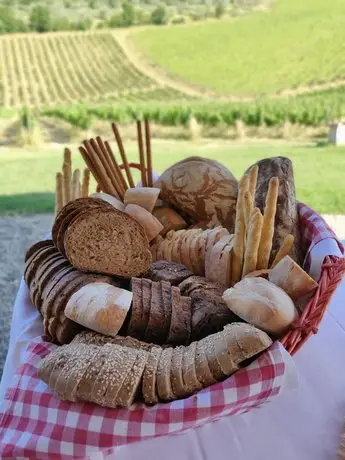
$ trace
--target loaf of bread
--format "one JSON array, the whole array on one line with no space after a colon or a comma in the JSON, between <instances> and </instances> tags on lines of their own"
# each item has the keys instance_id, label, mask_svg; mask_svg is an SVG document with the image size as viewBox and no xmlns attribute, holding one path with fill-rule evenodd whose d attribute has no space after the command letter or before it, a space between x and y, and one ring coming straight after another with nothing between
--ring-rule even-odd
<instances>
[{"instance_id":1,"label":"loaf of bread","mask_svg":"<svg viewBox=\"0 0 345 460\"><path fill-rule=\"evenodd\" d=\"M311 278L301 267L288 256L285 256L270 272L268 278L271 282L283 289L295 302L314 291L318 287L318 283Z\"/></svg>"},{"instance_id":2,"label":"loaf of bread","mask_svg":"<svg viewBox=\"0 0 345 460\"><path fill-rule=\"evenodd\" d=\"M193 276L183 281L179 286L182 295L191 298L191 307L192 311L191 326L191 340L198 340L222 330L225 325L237 321L241 321L226 305L222 298L224 287L220 284L207 281L205 278Z\"/></svg>"},{"instance_id":3,"label":"loaf of bread","mask_svg":"<svg viewBox=\"0 0 345 460\"><path fill-rule=\"evenodd\" d=\"M298 314L294 304L290 297L280 288L266 279L259 277L253 277L249 278L244 278L233 287L225 291L223 295L223 300L231 311L247 322L271 334L279 337L285 332L297 318Z\"/></svg>"},{"instance_id":4,"label":"loaf of bread","mask_svg":"<svg viewBox=\"0 0 345 460\"><path fill-rule=\"evenodd\" d=\"M259 167L255 197L255 204L263 213L270 179L277 176L279 182L279 187L278 196L275 219L275 225L272 250L270 260L272 262L276 254L283 243L286 236L291 233L294 237L294 245L291 252L291 256L297 263L301 264L304 258L304 254L299 227L297 206L296 202L295 187L292 163L287 157L274 157L261 160L256 163Z\"/></svg>"},{"instance_id":5,"label":"loaf of bread","mask_svg":"<svg viewBox=\"0 0 345 460\"><path fill-rule=\"evenodd\" d=\"M39 371L39 376L60 399L72 401L85 400L107 407L128 407L141 396L146 404L154 404L160 401L167 401L186 397L206 387L224 379L236 371L241 363L263 351L271 345L272 341L265 333L248 324L235 323L225 326L224 330L186 346L163 348L155 346L148 347L140 342L131 343L132 339L116 337L112 338L86 331L76 336L72 343L58 348L42 360Z\"/></svg>"},{"instance_id":6,"label":"loaf of bread","mask_svg":"<svg viewBox=\"0 0 345 460\"><path fill-rule=\"evenodd\" d=\"M97 282L81 286L69 299L65 307L64 315L79 324L97 332L107 335L114 336L117 334L124 322L131 305L132 299L132 292L111 285L107 283Z\"/></svg>"},{"instance_id":7,"label":"loaf of bread","mask_svg":"<svg viewBox=\"0 0 345 460\"><path fill-rule=\"evenodd\" d=\"M179 288L172 285L166 281L153 281L143 278L144 279L132 278L132 286L133 300L127 330L122 332L137 339L158 344L166 344L183 345L189 343L191 332L191 314L192 310L190 297L181 296Z\"/></svg>"},{"instance_id":8,"label":"loaf of bread","mask_svg":"<svg viewBox=\"0 0 345 460\"><path fill-rule=\"evenodd\" d=\"M94 205L90 207L87 202L68 223L63 235L63 248L66 256L73 266L79 270L87 272L101 273L126 278L139 275L147 270L151 262L151 254L148 240L142 227L135 219L123 212L117 210L100 199L102 205L97 207ZM82 198L79 200L94 200L91 198ZM57 216L56 225L60 215L64 210ZM61 250L61 244L56 246Z\"/></svg>"},{"instance_id":9,"label":"loaf of bread","mask_svg":"<svg viewBox=\"0 0 345 460\"><path fill-rule=\"evenodd\" d=\"M193 272L183 265L177 263L164 260L160 260L152 263L149 269L146 273L141 276L144 278L149 279L153 281L165 281L169 282L172 286L177 286L183 281L191 276L193 276Z\"/></svg>"},{"instance_id":10,"label":"loaf of bread","mask_svg":"<svg viewBox=\"0 0 345 460\"><path fill-rule=\"evenodd\" d=\"M154 186L161 189L160 197L178 210L185 212L194 222L204 221L211 222L217 225L222 225L232 232L234 225L237 191L237 181L231 172L225 167L216 161L198 157L190 157L173 165L166 170L155 183Z\"/></svg>"}]
</instances>

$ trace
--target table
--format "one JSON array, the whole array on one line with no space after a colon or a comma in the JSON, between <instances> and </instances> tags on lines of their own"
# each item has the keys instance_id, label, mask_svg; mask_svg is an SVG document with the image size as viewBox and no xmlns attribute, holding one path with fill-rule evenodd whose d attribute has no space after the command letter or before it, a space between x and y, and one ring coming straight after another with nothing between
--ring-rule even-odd
<instances>
[{"instance_id":1,"label":"table","mask_svg":"<svg viewBox=\"0 0 345 460\"><path fill-rule=\"evenodd\" d=\"M183 434L151 440L118 448L116 454L116 459L125 460L141 460L146 457L155 460L197 459L238 460L327 460L335 459L344 423L345 409L345 371L344 366L345 344L345 279L336 292L321 324L319 333L308 341L295 357L295 361L299 374L299 385L297 389L284 393L263 407L243 415L224 419ZM0 401L16 367L22 360L23 354L29 340L43 332L39 315L28 301L28 291L22 280L14 308L9 350L0 389ZM96 455L93 459L104 458Z\"/></svg>"}]
</instances>

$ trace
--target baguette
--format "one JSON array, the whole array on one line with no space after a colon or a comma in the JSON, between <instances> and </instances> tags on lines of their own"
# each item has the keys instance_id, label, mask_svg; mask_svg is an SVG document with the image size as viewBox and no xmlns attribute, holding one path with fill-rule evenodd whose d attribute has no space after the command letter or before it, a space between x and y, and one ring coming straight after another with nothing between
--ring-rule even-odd
<instances>
[{"instance_id":1,"label":"baguette","mask_svg":"<svg viewBox=\"0 0 345 460\"><path fill-rule=\"evenodd\" d=\"M271 265L271 268L274 268L283 258L289 254L292 249L294 241L294 237L292 234L288 234L285 238L282 245L276 255Z\"/></svg>"}]
</instances>

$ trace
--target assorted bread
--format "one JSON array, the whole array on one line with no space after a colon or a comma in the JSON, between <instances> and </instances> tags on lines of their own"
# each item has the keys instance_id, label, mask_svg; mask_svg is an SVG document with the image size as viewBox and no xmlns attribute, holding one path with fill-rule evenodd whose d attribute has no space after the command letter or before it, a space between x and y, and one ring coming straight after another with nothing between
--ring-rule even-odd
<instances>
[{"instance_id":1,"label":"assorted bread","mask_svg":"<svg viewBox=\"0 0 345 460\"><path fill-rule=\"evenodd\" d=\"M63 172L57 190L58 211L52 230L52 239L35 244L27 251L24 277L29 288L31 300L41 313L46 337L61 346L42 361L39 375L59 397L70 401L85 400L109 407L129 407L135 400L153 404L186 397L226 378L288 331L298 317L303 300L314 292L318 284L299 266L304 255L299 228L291 160L281 157L262 160L251 166L239 181L221 163L194 156L171 166L154 183L148 121L144 121L145 143L141 123L137 123L140 164L128 162L117 126L112 125L122 164L118 162L108 142L98 138L84 141L80 151L97 184L97 192L90 195L88 172L80 185L80 173L71 174L70 151L65 151ZM142 187L135 187L132 167L139 169Z\"/></svg>"}]
</instances>

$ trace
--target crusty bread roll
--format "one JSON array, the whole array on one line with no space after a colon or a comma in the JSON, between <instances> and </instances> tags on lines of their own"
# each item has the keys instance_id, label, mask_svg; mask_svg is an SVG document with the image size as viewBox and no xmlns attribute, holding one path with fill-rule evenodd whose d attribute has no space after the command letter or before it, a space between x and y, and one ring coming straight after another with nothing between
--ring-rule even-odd
<instances>
[{"instance_id":1,"label":"crusty bread roll","mask_svg":"<svg viewBox=\"0 0 345 460\"><path fill-rule=\"evenodd\" d=\"M316 289L319 284L313 280L290 256L286 256L269 272L269 281L270 281L281 288L295 301L296 301L310 293Z\"/></svg>"},{"instance_id":2,"label":"crusty bread roll","mask_svg":"<svg viewBox=\"0 0 345 460\"><path fill-rule=\"evenodd\" d=\"M223 299L230 310L244 320L249 323L269 333L279 336L285 332L297 317L297 311L293 302L289 296L280 288L267 280L259 277L244 278L233 287L225 291L223 295Z\"/></svg>"},{"instance_id":3,"label":"crusty bread roll","mask_svg":"<svg viewBox=\"0 0 345 460\"><path fill-rule=\"evenodd\" d=\"M134 204L128 204L125 208L125 212L137 220L140 225L141 223L149 242L159 235L163 228L162 224L148 211L144 208L138 205Z\"/></svg>"},{"instance_id":4,"label":"crusty bread roll","mask_svg":"<svg viewBox=\"0 0 345 460\"><path fill-rule=\"evenodd\" d=\"M152 212L156 203L160 192L160 188L146 187L138 187L134 188L130 188L126 190L124 197L124 203L126 207L129 204L133 204L138 205L146 209L149 213L153 213Z\"/></svg>"},{"instance_id":5,"label":"crusty bread roll","mask_svg":"<svg viewBox=\"0 0 345 460\"><path fill-rule=\"evenodd\" d=\"M70 297L65 308L65 316L69 318L77 323L97 332L112 336L116 335L120 329L125 319L131 305L133 295L132 292L101 282L95 282L83 286Z\"/></svg>"}]
</instances>

